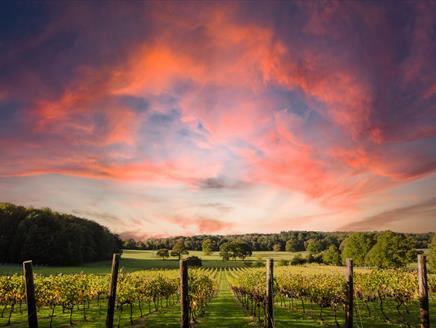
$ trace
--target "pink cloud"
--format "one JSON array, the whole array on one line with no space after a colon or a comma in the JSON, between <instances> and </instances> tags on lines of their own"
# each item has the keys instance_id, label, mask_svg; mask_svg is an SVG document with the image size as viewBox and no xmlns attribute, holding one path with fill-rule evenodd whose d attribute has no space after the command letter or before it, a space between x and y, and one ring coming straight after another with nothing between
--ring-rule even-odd
<instances>
[{"instance_id":1,"label":"pink cloud","mask_svg":"<svg viewBox=\"0 0 436 328\"><path fill-rule=\"evenodd\" d=\"M228 229L232 228L234 224L230 222L226 222L214 219L199 217L190 218L184 217L180 217L176 217L166 218L165 220L180 227L185 230L189 231L190 229L194 229L194 233L207 234L217 233L228 230Z\"/></svg>"},{"instance_id":2,"label":"pink cloud","mask_svg":"<svg viewBox=\"0 0 436 328\"><path fill-rule=\"evenodd\" d=\"M432 37L434 21L426 4L413 5L415 17L424 17L408 27L411 33L400 33L387 17L387 9L371 3L319 4L295 2L298 19L275 20L267 9L261 16L247 14L243 3L210 4L199 9L193 4L150 5L135 8L118 4L108 10L108 30L112 31L112 21L120 22L132 16L128 31L145 31L143 37L121 31L113 41L117 46L105 39L108 32L98 28L88 33L79 33L78 45L93 45L99 51L97 64L87 57L71 71L72 77L58 88L43 84L43 78L28 65L28 72L16 66L22 76L14 77L33 93L24 101L26 108L22 120L28 123L20 134L11 133L0 140L4 156L1 160L0 177L56 174L104 180L151 182L163 187L184 185L185 189L197 196L200 192L223 192L243 186L247 188L265 185L281 190L300 193L330 209L356 210L361 199L387 189L434 174L436 163L431 141L436 135L434 125L436 92L433 73L435 47ZM58 30L67 31L70 24L79 31L94 19L92 10L69 8L37 38L7 53L8 61L21 52L31 50L48 42ZM192 217L178 217L169 220L183 229L209 233L231 229L231 223L203 217L197 218L193 212ZM21 93L11 87L0 92L0 103ZM132 98L147 103L141 110L124 100ZM57 56L68 62L79 56L74 52ZM404 52L398 50L400 41L406 43ZM114 58L107 55L108 49L118 54ZM59 76L54 69L49 76Z\"/></svg>"}]
</instances>

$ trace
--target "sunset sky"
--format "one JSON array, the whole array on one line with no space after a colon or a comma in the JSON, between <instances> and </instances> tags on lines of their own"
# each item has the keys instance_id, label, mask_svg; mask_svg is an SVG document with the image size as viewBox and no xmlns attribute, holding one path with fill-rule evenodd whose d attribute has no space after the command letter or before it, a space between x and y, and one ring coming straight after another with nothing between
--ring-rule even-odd
<instances>
[{"instance_id":1,"label":"sunset sky","mask_svg":"<svg viewBox=\"0 0 436 328\"><path fill-rule=\"evenodd\" d=\"M257 232L278 232L284 230L391 230L409 232L436 231L436 1L419 1L379 1L181 2L143 2L67 1L35 2L1 1L0 6L0 200L28 206L45 207L95 220L125 237L144 238L155 236Z\"/></svg>"}]
</instances>

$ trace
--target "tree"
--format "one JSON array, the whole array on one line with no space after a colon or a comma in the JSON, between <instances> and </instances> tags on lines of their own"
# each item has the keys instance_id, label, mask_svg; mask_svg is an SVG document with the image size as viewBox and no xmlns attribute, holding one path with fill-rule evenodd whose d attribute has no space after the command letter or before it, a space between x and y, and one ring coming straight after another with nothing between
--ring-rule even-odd
<instances>
[{"instance_id":1,"label":"tree","mask_svg":"<svg viewBox=\"0 0 436 328\"><path fill-rule=\"evenodd\" d=\"M226 242L222 244L221 243L220 250L220 255L224 261L228 261L229 260L231 255L230 246L230 242Z\"/></svg>"},{"instance_id":2,"label":"tree","mask_svg":"<svg viewBox=\"0 0 436 328\"><path fill-rule=\"evenodd\" d=\"M118 253L122 251L122 242L117 235L113 234L106 228L92 221L65 214L55 212L47 208L43 209L26 208L6 203L0 203L0 262L17 263L30 259L36 264L57 265L78 265L87 262L110 259L114 252Z\"/></svg>"},{"instance_id":3,"label":"tree","mask_svg":"<svg viewBox=\"0 0 436 328\"><path fill-rule=\"evenodd\" d=\"M315 239L311 239L307 241L306 246L306 250L308 251L312 254L316 254L322 251L322 245L320 241Z\"/></svg>"},{"instance_id":4,"label":"tree","mask_svg":"<svg viewBox=\"0 0 436 328\"><path fill-rule=\"evenodd\" d=\"M296 252L297 250L298 244L296 240L294 239L290 239L286 241L285 251L286 250L288 252Z\"/></svg>"},{"instance_id":5,"label":"tree","mask_svg":"<svg viewBox=\"0 0 436 328\"><path fill-rule=\"evenodd\" d=\"M242 259L243 261L247 257L252 255L252 249L251 245L247 242L243 241L236 241L231 243L231 249L233 253L232 257L236 258L237 257Z\"/></svg>"},{"instance_id":6,"label":"tree","mask_svg":"<svg viewBox=\"0 0 436 328\"><path fill-rule=\"evenodd\" d=\"M224 260L228 260L231 258L235 259L238 258L245 260L245 258L252 255L252 249L251 245L247 242L238 240L234 241L226 242L220 245L220 255L223 259Z\"/></svg>"},{"instance_id":7,"label":"tree","mask_svg":"<svg viewBox=\"0 0 436 328\"><path fill-rule=\"evenodd\" d=\"M161 248L163 249L159 249L156 254L157 256L162 257L162 259L168 258L169 256L169 250L165 248Z\"/></svg>"},{"instance_id":8,"label":"tree","mask_svg":"<svg viewBox=\"0 0 436 328\"><path fill-rule=\"evenodd\" d=\"M178 257L179 261L181 259L182 255L189 254L189 252L186 247L183 239L180 239L176 241L170 253L170 255L174 257Z\"/></svg>"},{"instance_id":9,"label":"tree","mask_svg":"<svg viewBox=\"0 0 436 328\"><path fill-rule=\"evenodd\" d=\"M432 271L435 272L436 270L436 235L434 235L431 242L429 246L428 257L429 263Z\"/></svg>"},{"instance_id":10,"label":"tree","mask_svg":"<svg viewBox=\"0 0 436 328\"><path fill-rule=\"evenodd\" d=\"M129 239L124 241L123 243L123 247L127 249L135 249L137 248L137 244L135 240L131 238Z\"/></svg>"},{"instance_id":11,"label":"tree","mask_svg":"<svg viewBox=\"0 0 436 328\"><path fill-rule=\"evenodd\" d=\"M325 264L340 265L341 263L340 252L336 245L331 245L323 254L323 261Z\"/></svg>"},{"instance_id":12,"label":"tree","mask_svg":"<svg viewBox=\"0 0 436 328\"><path fill-rule=\"evenodd\" d=\"M387 231L382 233L378 236L376 244L371 249L367 255L365 260L367 264L381 268L394 268L403 267L412 261L413 261L416 255L415 245L412 239L400 233L396 233L389 231Z\"/></svg>"},{"instance_id":13,"label":"tree","mask_svg":"<svg viewBox=\"0 0 436 328\"><path fill-rule=\"evenodd\" d=\"M202 243L202 250L204 255L210 255L212 253L213 247L213 243L211 239L204 239Z\"/></svg>"},{"instance_id":14,"label":"tree","mask_svg":"<svg viewBox=\"0 0 436 328\"><path fill-rule=\"evenodd\" d=\"M274 244L273 249L274 252L278 252L281 251L281 246L278 242L277 244Z\"/></svg>"},{"instance_id":15,"label":"tree","mask_svg":"<svg viewBox=\"0 0 436 328\"><path fill-rule=\"evenodd\" d=\"M350 234L343 242L341 246L342 250L342 261L344 264L347 258L353 258L353 263L357 266L361 266L365 265L365 259L368 253L375 243L374 239L372 234L361 232L356 232Z\"/></svg>"}]
</instances>

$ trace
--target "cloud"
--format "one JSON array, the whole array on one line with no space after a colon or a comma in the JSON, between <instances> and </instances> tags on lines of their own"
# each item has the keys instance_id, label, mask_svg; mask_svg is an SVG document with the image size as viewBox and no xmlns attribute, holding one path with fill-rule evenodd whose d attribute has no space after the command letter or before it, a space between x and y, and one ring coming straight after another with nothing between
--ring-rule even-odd
<instances>
[{"instance_id":1,"label":"cloud","mask_svg":"<svg viewBox=\"0 0 436 328\"><path fill-rule=\"evenodd\" d=\"M429 179L436 170L435 124L436 116L434 19L434 5L428 2L391 4L349 2L344 4L296 1L291 3L249 4L243 2L213 3L117 3L44 6L37 8L39 20L28 7L19 11L13 6L6 11L29 23L24 28L6 20L8 34L0 46L2 50L0 86L0 177L25 177L54 174L101 181L110 180L128 184L138 182L150 188L181 189L200 204L221 202L210 195L227 197L223 203L237 207L235 191L253 191L265 186L280 192L304 194L308 202L323 206L329 212L355 213L363 199L377 198L380 193L414 181ZM205 219L188 219L196 231L228 229ZM183 217L198 217L194 213L183 213ZM178 203L174 196L168 203Z\"/></svg>"},{"instance_id":2,"label":"cloud","mask_svg":"<svg viewBox=\"0 0 436 328\"><path fill-rule=\"evenodd\" d=\"M217 177L215 178L209 178L203 179L198 182L200 188L205 189L213 189L217 190L224 189L237 189L245 187L243 186L247 187L247 184L241 181L232 181L223 177Z\"/></svg>"},{"instance_id":3,"label":"cloud","mask_svg":"<svg viewBox=\"0 0 436 328\"><path fill-rule=\"evenodd\" d=\"M366 218L362 220L345 225L338 230L343 231L359 231L380 230L391 229L396 230L395 228L398 223L407 223L411 230L416 232L423 231L429 231L430 228L433 232L435 228L433 223L436 212L436 198L431 198L424 201L409 206L397 208ZM417 224L417 222L422 222L424 225Z\"/></svg>"},{"instance_id":4,"label":"cloud","mask_svg":"<svg viewBox=\"0 0 436 328\"><path fill-rule=\"evenodd\" d=\"M149 233L136 230L126 230L128 231L123 231L119 233L119 235L122 240L133 239L137 241L144 241L151 238L166 238L171 236L167 234L149 234Z\"/></svg>"},{"instance_id":5,"label":"cloud","mask_svg":"<svg viewBox=\"0 0 436 328\"><path fill-rule=\"evenodd\" d=\"M177 217L166 218L165 220L182 228L184 232L190 232L190 234L196 233L205 234L220 233L218 232L227 231L235 225L230 222L226 222L215 219L200 217L190 218L177 216Z\"/></svg>"},{"instance_id":6,"label":"cloud","mask_svg":"<svg viewBox=\"0 0 436 328\"><path fill-rule=\"evenodd\" d=\"M218 203L208 203L199 205L208 208L212 208L216 210L221 213L227 213L231 211L232 209L232 207L224 204Z\"/></svg>"}]
</instances>

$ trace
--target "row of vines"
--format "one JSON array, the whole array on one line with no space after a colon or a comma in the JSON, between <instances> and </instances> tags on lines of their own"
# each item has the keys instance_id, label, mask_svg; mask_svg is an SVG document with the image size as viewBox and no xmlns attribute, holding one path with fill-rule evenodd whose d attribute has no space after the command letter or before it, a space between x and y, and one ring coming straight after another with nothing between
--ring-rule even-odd
<instances>
[{"instance_id":1,"label":"row of vines","mask_svg":"<svg viewBox=\"0 0 436 328\"><path fill-rule=\"evenodd\" d=\"M346 281L342 268L322 267L277 267L274 276L275 304L281 308L298 311L303 315L309 316L316 321L320 321L327 326L340 326L342 321L346 299ZM411 313L411 309L416 310L418 299L418 280L416 271L394 270L375 270L358 270L354 274L355 316L360 326L372 326L367 322L383 322L384 324L408 327L417 326L418 316ZM261 323L265 322L266 292L266 273L264 269L240 269L232 271L228 277L233 293L241 304ZM429 278L430 291L435 291L436 285L435 279ZM325 317L326 311L330 311L328 317L332 318L330 324ZM315 318L313 308L318 308ZM313 311L308 311L309 307Z\"/></svg>"},{"instance_id":2,"label":"row of vines","mask_svg":"<svg viewBox=\"0 0 436 328\"><path fill-rule=\"evenodd\" d=\"M38 310L44 309L48 311L49 326L51 327L56 311L69 314L69 323L73 326L73 313L81 312L83 322L88 320L87 313L91 306L98 308L104 318L104 309L106 305L110 279L110 275L76 274L61 274L45 276L34 275L36 303ZM118 278L117 295L116 302L118 314L118 325L120 325L120 317L126 309L129 313L129 320L133 325L135 312L140 317L166 307L173 305L179 301L179 270L163 270L159 271L149 270L129 273L121 271ZM204 310L206 305L214 295L217 289L217 274L216 270L200 269L191 269L189 273L189 290L190 312L191 319L195 320ZM11 275L7 276L0 276L0 317L6 321L6 325L10 325L14 314L22 316L25 300L25 295L23 279L22 275Z\"/></svg>"}]
</instances>

